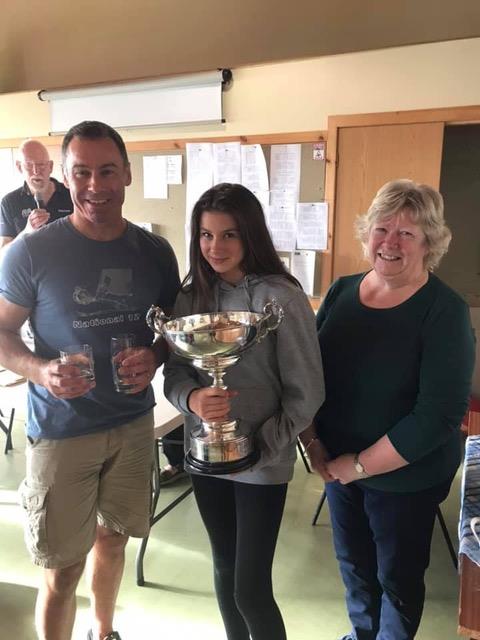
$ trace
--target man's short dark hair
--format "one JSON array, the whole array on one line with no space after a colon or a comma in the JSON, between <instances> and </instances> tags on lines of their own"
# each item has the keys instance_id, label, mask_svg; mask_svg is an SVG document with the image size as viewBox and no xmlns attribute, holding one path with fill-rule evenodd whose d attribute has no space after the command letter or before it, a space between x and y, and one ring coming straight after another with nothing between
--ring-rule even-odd
<instances>
[{"instance_id":1,"label":"man's short dark hair","mask_svg":"<svg viewBox=\"0 0 480 640\"><path fill-rule=\"evenodd\" d=\"M110 126L102 122L96 121L84 121L71 127L65 135L62 144L62 162L65 167L67 153L69 145L74 137L93 140L97 139L108 138L114 142L120 153L125 165L129 164L128 156L124 141L118 132Z\"/></svg>"}]
</instances>

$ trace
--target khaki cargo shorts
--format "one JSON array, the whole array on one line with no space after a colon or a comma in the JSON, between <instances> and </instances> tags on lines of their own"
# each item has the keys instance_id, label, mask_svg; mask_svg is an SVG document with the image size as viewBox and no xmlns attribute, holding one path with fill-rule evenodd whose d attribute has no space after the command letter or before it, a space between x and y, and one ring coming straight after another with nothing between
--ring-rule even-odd
<instances>
[{"instance_id":1,"label":"khaki cargo shorts","mask_svg":"<svg viewBox=\"0 0 480 640\"><path fill-rule=\"evenodd\" d=\"M153 425L153 411L131 422L100 433L58 440L28 439L26 477L19 490L25 517L25 539L28 550L35 564L48 568L64 568L84 559L94 544L97 523L121 534L141 538L148 535L151 503L151 482L154 446Z\"/></svg>"}]
</instances>

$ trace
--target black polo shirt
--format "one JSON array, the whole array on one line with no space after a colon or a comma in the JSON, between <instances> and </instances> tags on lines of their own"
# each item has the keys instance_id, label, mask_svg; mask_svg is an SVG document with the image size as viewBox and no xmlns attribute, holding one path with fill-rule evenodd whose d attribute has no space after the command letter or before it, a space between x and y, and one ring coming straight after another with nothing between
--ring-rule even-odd
<instances>
[{"instance_id":1,"label":"black polo shirt","mask_svg":"<svg viewBox=\"0 0 480 640\"><path fill-rule=\"evenodd\" d=\"M33 209L37 208L34 198L25 182L23 186L5 195L0 204L0 236L6 236L15 238L26 226L28 217ZM55 184L55 190L53 194L45 208L50 214L49 223L74 212L69 190L62 184L53 178L49 178Z\"/></svg>"}]
</instances>

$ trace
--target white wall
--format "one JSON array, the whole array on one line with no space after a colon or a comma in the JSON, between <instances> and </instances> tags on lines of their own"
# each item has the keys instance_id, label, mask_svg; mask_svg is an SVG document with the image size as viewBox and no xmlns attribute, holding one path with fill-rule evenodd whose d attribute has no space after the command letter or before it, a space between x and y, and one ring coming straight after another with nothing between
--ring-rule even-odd
<instances>
[{"instance_id":1,"label":"white wall","mask_svg":"<svg viewBox=\"0 0 480 640\"><path fill-rule=\"evenodd\" d=\"M227 122L224 126L210 127L157 128L122 132L127 140L255 134L326 129L328 115L472 105L480 104L480 85L477 74L477 62L480 58L480 38L403 47L234 69L234 82L230 90L224 93L225 114ZM47 135L49 129L48 104L39 101L35 92L0 95L0 139L18 138Z\"/></svg>"}]
</instances>

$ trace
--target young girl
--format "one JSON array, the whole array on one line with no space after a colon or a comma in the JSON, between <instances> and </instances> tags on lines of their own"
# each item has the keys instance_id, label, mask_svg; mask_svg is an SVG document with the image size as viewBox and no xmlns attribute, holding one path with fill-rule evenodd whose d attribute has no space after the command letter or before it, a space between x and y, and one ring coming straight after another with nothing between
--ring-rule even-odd
<instances>
[{"instance_id":1,"label":"young girl","mask_svg":"<svg viewBox=\"0 0 480 640\"><path fill-rule=\"evenodd\" d=\"M273 596L271 574L274 553L285 502L288 481L292 479L297 435L309 425L323 400L323 374L312 309L297 280L286 271L273 246L260 203L248 189L236 184L220 184L205 192L193 209L191 224L190 271L184 281L175 306L175 316L222 311L238 311L263 312L264 304L274 298L284 309L284 318L277 330L242 355L238 363L227 369L225 381L230 390L213 389L207 373L196 369L180 357L172 355L165 369L165 395L185 416L186 446L189 447L189 433L204 420L222 420L229 414L238 421L242 433L252 434L261 455L255 466L236 474L216 476L202 475L190 468L196 500L211 542L216 593L228 640L286 640L286 634L281 615Z\"/></svg>"}]
</instances>

